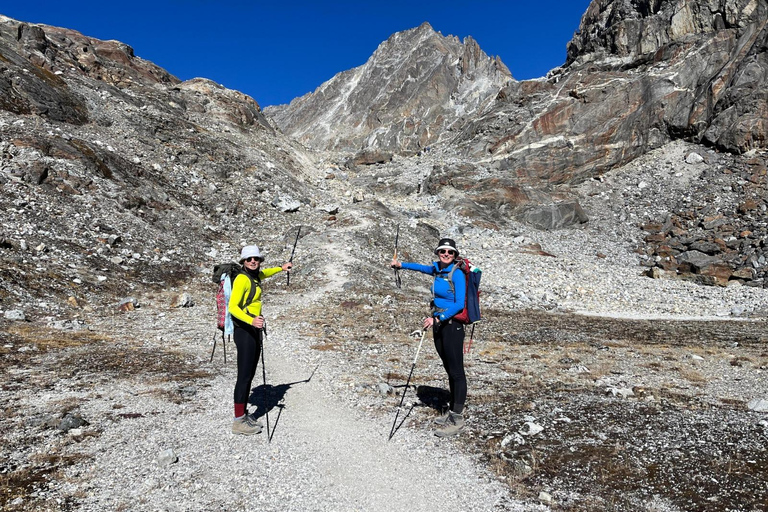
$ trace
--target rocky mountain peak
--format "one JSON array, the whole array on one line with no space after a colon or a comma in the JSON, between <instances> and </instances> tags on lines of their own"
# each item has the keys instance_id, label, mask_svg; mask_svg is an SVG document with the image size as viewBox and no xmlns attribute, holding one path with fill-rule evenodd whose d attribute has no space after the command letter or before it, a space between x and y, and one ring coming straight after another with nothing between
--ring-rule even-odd
<instances>
[{"instance_id":1,"label":"rocky mountain peak","mask_svg":"<svg viewBox=\"0 0 768 512\"><path fill-rule=\"evenodd\" d=\"M364 65L339 74L319 87L316 91L296 99L289 104L265 109L283 131L307 145L317 148L356 151L372 147L402 153L414 153L440 140L453 126L458 125L484 108L513 77L500 59L488 57L473 39L467 37L463 42L454 36L444 36L437 32L426 22L418 27L394 34L380 45Z\"/></svg>"}]
</instances>

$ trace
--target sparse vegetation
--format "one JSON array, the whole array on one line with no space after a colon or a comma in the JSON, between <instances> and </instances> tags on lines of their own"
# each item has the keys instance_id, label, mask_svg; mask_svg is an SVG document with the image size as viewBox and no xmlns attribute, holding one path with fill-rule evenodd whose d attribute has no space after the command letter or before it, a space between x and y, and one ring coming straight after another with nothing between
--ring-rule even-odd
<instances>
[{"instance_id":1,"label":"sparse vegetation","mask_svg":"<svg viewBox=\"0 0 768 512\"><path fill-rule=\"evenodd\" d=\"M767 432L755 429L742 400L723 400L711 386L725 378L729 389L749 390L738 382L740 377L723 375L717 354L730 343L713 334L717 326L709 322L662 322L575 316L533 311L513 314L517 333L509 342L496 327L512 321L501 312L479 326L473 353L467 357L470 392L471 443L466 449L483 455L485 464L507 482L518 498L535 500L540 490L547 489L555 494L554 510L635 510L654 498L685 510L758 509L768 498L764 492L750 493L768 465L768 455L761 446ZM414 379L420 407L439 411L447 399L440 371L425 369L436 363L428 352ZM739 331L742 347L727 350L742 362L760 356L762 323L728 326ZM405 382L409 347L404 345L400 358L389 357L384 381L394 386ZM351 367L363 369L355 345L365 343L351 330L339 329ZM521 436L526 420L544 426L543 432L530 436ZM634 395L625 397L606 392L610 385L632 389ZM429 428L432 415L418 416L416 428ZM707 355L693 367L687 361L691 354ZM716 490L706 483L714 478L720 483ZM378 375L370 374L359 378L374 381ZM580 341L569 341L577 328ZM669 340L686 340L671 345Z\"/></svg>"}]
</instances>

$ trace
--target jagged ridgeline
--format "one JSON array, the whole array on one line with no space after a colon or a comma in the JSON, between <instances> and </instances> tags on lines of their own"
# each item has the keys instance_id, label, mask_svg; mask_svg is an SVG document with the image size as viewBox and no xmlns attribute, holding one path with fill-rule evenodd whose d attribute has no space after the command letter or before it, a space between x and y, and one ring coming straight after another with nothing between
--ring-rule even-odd
<instances>
[{"instance_id":1,"label":"jagged ridgeline","mask_svg":"<svg viewBox=\"0 0 768 512\"><path fill-rule=\"evenodd\" d=\"M488 57L470 36L462 42L454 36L444 36L434 30L427 22L419 27L395 34L381 44L364 65L338 74L315 91L294 100L288 104L265 109L285 133L314 148L353 151L370 148L407 154L414 154L433 144L450 139L451 132L459 128L478 113L489 108L502 88L512 81L512 76L500 59Z\"/></svg>"},{"instance_id":2,"label":"jagged ridgeline","mask_svg":"<svg viewBox=\"0 0 768 512\"><path fill-rule=\"evenodd\" d=\"M315 148L357 151L375 148L407 155L441 143L456 147L460 158L493 171L497 177L527 184L570 183L607 171L671 140L683 138L737 154L766 146L766 107L763 83L768 73L766 46L766 1L693 1L653 0L633 2L598 0L592 2L567 49L567 61L541 80L516 81L499 58L489 58L470 37L463 42L436 33L429 24L396 34L380 45L365 65L339 74L314 91L287 104L266 109L284 132Z\"/></svg>"}]
</instances>

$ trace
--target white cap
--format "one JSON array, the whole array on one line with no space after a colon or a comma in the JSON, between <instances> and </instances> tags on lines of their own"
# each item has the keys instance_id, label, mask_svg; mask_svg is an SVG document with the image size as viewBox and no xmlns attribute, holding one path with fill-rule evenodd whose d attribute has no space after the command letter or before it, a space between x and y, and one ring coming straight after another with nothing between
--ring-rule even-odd
<instances>
[{"instance_id":1,"label":"white cap","mask_svg":"<svg viewBox=\"0 0 768 512\"><path fill-rule=\"evenodd\" d=\"M239 261L241 264L247 259L251 257L256 257L261 261L265 260L261 254L258 246L254 245L250 245L242 248Z\"/></svg>"}]
</instances>

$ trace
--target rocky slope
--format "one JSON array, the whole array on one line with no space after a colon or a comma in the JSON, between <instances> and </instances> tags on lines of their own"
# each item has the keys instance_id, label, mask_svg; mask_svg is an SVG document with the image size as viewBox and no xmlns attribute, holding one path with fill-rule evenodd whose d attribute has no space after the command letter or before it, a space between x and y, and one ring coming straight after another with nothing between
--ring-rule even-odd
<instances>
[{"instance_id":1,"label":"rocky slope","mask_svg":"<svg viewBox=\"0 0 768 512\"><path fill-rule=\"evenodd\" d=\"M270 112L285 131L311 145L352 150L375 149L406 153L443 143L447 152L455 150L462 167L451 170L439 188L456 179L480 203L502 203L512 210L551 195L548 186L576 183L610 170L672 140L685 139L736 154L766 147L765 79L768 8L765 1L726 0L705 2L594 0L582 19L580 29L568 46L568 61L545 79L517 82L498 72L494 63L475 49L478 59L459 58L457 43L437 36L427 25L395 35L378 49L366 65L339 75L311 94ZM459 107L463 82L488 85L471 107L453 108L453 115L446 114L447 97ZM462 63L462 74L444 64ZM477 46L467 41L464 53ZM493 187L488 187L488 174L494 177Z\"/></svg>"},{"instance_id":2,"label":"rocky slope","mask_svg":"<svg viewBox=\"0 0 768 512\"><path fill-rule=\"evenodd\" d=\"M4 309L21 308L42 296L47 314L76 313L78 307L101 307L104 296L129 295L136 286L161 285L186 280L206 253L229 258L241 241L250 240L255 226L269 226L278 231L290 226L289 212L302 211L307 219L326 214L313 207L326 204L309 175L316 160L268 124L255 100L202 78L181 82L156 66L134 56L129 46L113 41L98 41L69 30L39 25L32 26L2 17L0 23L0 87L3 91L0 113L0 201L4 215L0 235L3 261L0 294Z\"/></svg>"}]
</instances>

